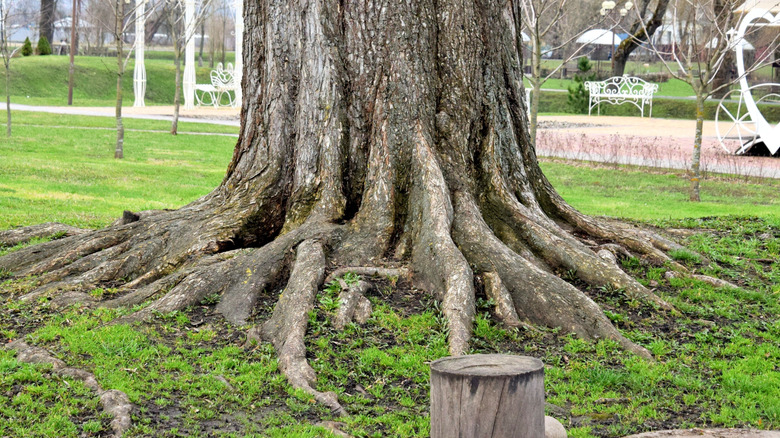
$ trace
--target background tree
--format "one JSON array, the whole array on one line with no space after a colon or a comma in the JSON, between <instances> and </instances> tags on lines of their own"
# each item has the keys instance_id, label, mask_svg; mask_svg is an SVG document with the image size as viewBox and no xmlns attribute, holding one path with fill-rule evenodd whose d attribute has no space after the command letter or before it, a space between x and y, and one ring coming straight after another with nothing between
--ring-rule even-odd
<instances>
[{"instance_id":1,"label":"background tree","mask_svg":"<svg viewBox=\"0 0 780 438\"><path fill-rule=\"evenodd\" d=\"M115 113L117 132L114 157L118 159L123 158L124 135L124 127L122 117L122 110L123 94L122 81L133 50L125 51L125 34L133 22L129 19L134 17L135 11L135 2L130 0L91 0L87 10L91 12L89 16L89 25L95 27L98 41L101 45L105 33L112 35L116 59L116 98Z\"/></svg>"},{"instance_id":2,"label":"background tree","mask_svg":"<svg viewBox=\"0 0 780 438\"><path fill-rule=\"evenodd\" d=\"M54 37L54 23L56 18L57 0L41 0L40 4L39 23L39 40L44 37L48 41L52 41Z\"/></svg>"},{"instance_id":3,"label":"background tree","mask_svg":"<svg viewBox=\"0 0 780 438\"><path fill-rule=\"evenodd\" d=\"M714 94L733 85L741 78L734 76L725 81L719 72L731 66L727 61L737 44L742 44L752 38L758 47L763 47L763 55L756 56L752 63L746 63L745 75L751 73L766 65L769 58L778 47L778 37L777 26L753 27L743 40L737 41L732 38L733 29L739 26L739 17L732 12L743 0L672 0L670 4L674 29L677 39L670 52L657 47L651 40L649 47L672 76L690 85L694 92L696 103L696 127L691 162L690 183L690 200L696 202L700 201L700 190L701 172L700 165L705 101Z\"/></svg>"},{"instance_id":4,"label":"background tree","mask_svg":"<svg viewBox=\"0 0 780 438\"><path fill-rule=\"evenodd\" d=\"M195 35L195 31L207 16L209 0L205 0L201 2L195 12L192 23L188 27L185 21L185 5L183 0L169 0L170 4L164 9L168 12L167 19L167 24L173 44L173 48L175 71L174 111L172 120L171 131L171 135L176 135L178 130L178 121L180 112L182 88L182 78L181 59L187 44Z\"/></svg>"},{"instance_id":5,"label":"background tree","mask_svg":"<svg viewBox=\"0 0 780 438\"><path fill-rule=\"evenodd\" d=\"M684 271L663 252L678 246L638 227L605 222L583 215L564 202L540 171L530 138L524 105L519 38L520 3L501 0L421 0L402 4L388 0L271 2L263 0L245 3L246 44L240 136L223 182L211 193L176 211L127 212L112 226L21 249L0 257L0 268L18 277L36 274L37 287L22 299L62 298L109 307L151 303L122 321L143 320L158 312L168 312L199 303L207 296L220 295L215 309L231 323L253 326L248 335L271 341L279 355L279 368L292 384L338 412L342 411L335 394L315 391L315 373L307 363L304 337L317 290L327 277L336 278L351 270L364 278L343 288L354 300L341 299L345 322L367 309L364 294L373 274L403 276L438 299L448 323L449 353L456 355L468 352L478 283L502 305L505 322L518 325L520 320L563 329L587 339L611 339L626 349L648 358L648 351L622 335L589 297L557 274L567 271L584 284L605 287L657 307L659 312L672 307L621 270L611 257L600 257L595 250L630 252ZM113 298L100 301L85 292L108 281L118 289ZM260 303L277 301L271 317L258 313Z\"/></svg>"},{"instance_id":6,"label":"background tree","mask_svg":"<svg viewBox=\"0 0 780 438\"><path fill-rule=\"evenodd\" d=\"M6 0L0 0L0 54L3 59L3 65L5 69L5 78L6 110L7 114L6 127L6 134L9 138L12 133L11 122L12 124L10 93L11 76L10 67L11 60L18 50L23 50L25 46L13 49L9 44L9 25L12 21L13 16L12 12L13 10ZM27 39L25 44L29 44L29 39Z\"/></svg>"},{"instance_id":7,"label":"background tree","mask_svg":"<svg viewBox=\"0 0 780 438\"><path fill-rule=\"evenodd\" d=\"M668 8L669 0L638 0L638 4L631 8L631 14L636 14L637 18L632 23L628 29L628 37L621 41L614 50L612 76L623 76L626 64L631 53L637 48L651 39L656 30L662 25ZM652 3L656 4L651 8Z\"/></svg>"},{"instance_id":8,"label":"background tree","mask_svg":"<svg viewBox=\"0 0 780 438\"><path fill-rule=\"evenodd\" d=\"M586 6L586 2L576 5L567 0L519 0L522 6L520 11L515 18L518 22L515 28L521 28L528 33L530 41L530 49L531 67L528 79L531 85L531 101L527 103L530 107L530 138L535 142L539 105L542 85L564 67L566 63L579 54L585 46L583 45L574 50L568 51L558 66L551 68L546 74L542 68L542 59L552 52L561 51L585 31L601 22L598 15L593 9ZM579 21L584 27L569 33L565 39L557 38L555 44L543 48L543 41L549 36L556 35L562 35L560 25L566 17L575 14L581 16L590 16L591 20ZM518 32L516 46L522 48L521 36Z\"/></svg>"},{"instance_id":9,"label":"background tree","mask_svg":"<svg viewBox=\"0 0 780 438\"><path fill-rule=\"evenodd\" d=\"M31 42L29 38L25 38L25 40L22 46L21 52L23 56L31 56L33 53Z\"/></svg>"}]
</instances>

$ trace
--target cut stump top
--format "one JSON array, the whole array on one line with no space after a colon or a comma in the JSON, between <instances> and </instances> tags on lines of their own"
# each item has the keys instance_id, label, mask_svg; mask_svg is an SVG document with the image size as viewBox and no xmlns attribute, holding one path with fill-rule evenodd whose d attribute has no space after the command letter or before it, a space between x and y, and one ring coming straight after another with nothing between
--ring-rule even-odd
<instances>
[{"instance_id":1,"label":"cut stump top","mask_svg":"<svg viewBox=\"0 0 780 438\"><path fill-rule=\"evenodd\" d=\"M510 377L543 371L543 363L539 360L531 357L494 354L479 354L442 358L431 363L431 370L441 374L461 376L500 377Z\"/></svg>"}]
</instances>

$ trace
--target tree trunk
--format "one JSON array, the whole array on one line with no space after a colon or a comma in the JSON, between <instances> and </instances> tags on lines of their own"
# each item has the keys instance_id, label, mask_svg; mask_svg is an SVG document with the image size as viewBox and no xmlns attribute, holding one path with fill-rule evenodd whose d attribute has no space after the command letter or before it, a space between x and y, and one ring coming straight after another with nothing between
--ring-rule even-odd
<instances>
[{"instance_id":1,"label":"tree trunk","mask_svg":"<svg viewBox=\"0 0 780 438\"><path fill-rule=\"evenodd\" d=\"M47 242L0 257L0 267L18 276L38 275L39 287L26 295L24 300L65 291L88 291L93 285L123 280L115 299L94 303L101 306L132 305L153 299L153 303L125 319L136 320L198 304L206 295L221 294L215 309L233 324L249 324L278 350L280 369L294 385L341 413L335 394L318 392L303 342L310 310L329 266L343 266L366 275L381 272L405 276L438 299L448 324L450 354L467 353L475 311L476 277L489 276L491 285L511 300L521 321L559 328L587 339L609 339L646 358L649 352L622 335L587 295L555 274L572 271L584 284L612 288L663 310L672 308L615 265L595 255L593 240L613 242L658 263L673 263L665 253L677 245L639 228L601 222L579 213L561 199L539 169L524 109L521 65L509 1L423 0L401 4L388 0L272 2L265 0L245 3L246 40L240 136L223 182L211 193L178 210L129 212L112 227ZM256 316L259 298L279 300L270 319Z\"/></svg>"},{"instance_id":2,"label":"tree trunk","mask_svg":"<svg viewBox=\"0 0 780 438\"><path fill-rule=\"evenodd\" d=\"M541 42L538 37L538 30L533 33L534 37L532 47L531 62L532 73L530 79L532 89L531 98L531 102L526 102L530 107L529 134L532 144L535 144L537 129L538 114L542 83L541 60Z\"/></svg>"},{"instance_id":3,"label":"tree trunk","mask_svg":"<svg viewBox=\"0 0 780 438\"><path fill-rule=\"evenodd\" d=\"M691 165L690 192L690 201L695 202L700 202L700 182L701 176L700 165L701 155L702 137L704 118L704 104L705 98L697 88L696 93L696 128L693 148Z\"/></svg>"},{"instance_id":4,"label":"tree trunk","mask_svg":"<svg viewBox=\"0 0 780 438\"><path fill-rule=\"evenodd\" d=\"M625 67L628 60L629 56L635 49L651 39L653 34L662 24L670 0L659 0L651 16L643 26L641 19L632 24L629 32L630 36L622 41L614 51L613 55L612 76L622 76L625 71ZM650 1L644 0L641 6L642 12L641 16L644 18L644 11Z\"/></svg>"},{"instance_id":5,"label":"tree trunk","mask_svg":"<svg viewBox=\"0 0 780 438\"><path fill-rule=\"evenodd\" d=\"M198 67L203 67L203 58L205 39L205 19L202 19L201 24L201 35L199 49Z\"/></svg>"},{"instance_id":6,"label":"tree trunk","mask_svg":"<svg viewBox=\"0 0 780 438\"><path fill-rule=\"evenodd\" d=\"M53 39L55 14L56 10L56 0L41 0L39 19L39 37L46 37L52 47L54 43Z\"/></svg>"},{"instance_id":7,"label":"tree trunk","mask_svg":"<svg viewBox=\"0 0 780 438\"><path fill-rule=\"evenodd\" d=\"M124 72L123 57L123 38L121 38L123 22L123 0L117 0L115 4L116 19L115 26L115 32L117 56L117 71L116 102L115 113L117 128L117 135L114 159L123 159L124 128L122 118L122 104L123 96L122 81Z\"/></svg>"},{"instance_id":8,"label":"tree trunk","mask_svg":"<svg viewBox=\"0 0 780 438\"><path fill-rule=\"evenodd\" d=\"M223 16L223 19L222 24L223 24L222 28L221 57L221 62L224 66L226 63L226 45L225 41L226 37L226 25L227 21Z\"/></svg>"},{"instance_id":9,"label":"tree trunk","mask_svg":"<svg viewBox=\"0 0 780 438\"><path fill-rule=\"evenodd\" d=\"M181 89L182 74L181 69L181 48L177 38L174 44L174 53L175 77L174 111L172 121L170 134L177 135L178 129L178 122L180 109Z\"/></svg>"},{"instance_id":10,"label":"tree trunk","mask_svg":"<svg viewBox=\"0 0 780 438\"><path fill-rule=\"evenodd\" d=\"M730 91L727 85L733 81L732 72L735 68L735 63L734 52L731 50L725 50L723 54L723 59L721 64L718 69L714 72L714 77L712 82L711 89L714 90L713 97L717 99L721 99ZM718 29L731 29L733 26L733 15L730 11L736 6L734 0L715 0L713 4L713 11Z\"/></svg>"},{"instance_id":11,"label":"tree trunk","mask_svg":"<svg viewBox=\"0 0 780 438\"><path fill-rule=\"evenodd\" d=\"M11 137L12 131L12 124L10 93L10 64L7 62L10 60L5 60L6 62L5 89L6 87L7 121L7 127L6 131L7 137Z\"/></svg>"}]
</instances>

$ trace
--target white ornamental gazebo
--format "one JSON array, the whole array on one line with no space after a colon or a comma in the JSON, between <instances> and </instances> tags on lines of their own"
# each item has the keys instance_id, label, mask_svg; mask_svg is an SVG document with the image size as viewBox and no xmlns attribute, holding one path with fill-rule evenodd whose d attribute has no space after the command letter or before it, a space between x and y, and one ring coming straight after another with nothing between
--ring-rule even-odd
<instances>
[{"instance_id":1,"label":"white ornamental gazebo","mask_svg":"<svg viewBox=\"0 0 780 438\"><path fill-rule=\"evenodd\" d=\"M195 63L194 59L195 47L194 35L195 31L195 0L183 0L185 5L185 33L187 42L185 49L185 64L183 79L184 109L194 109L195 99ZM149 0L136 0L135 45L134 91L135 97L134 106L139 107L145 106L144 99L146 87L146 74L144 60L145 10L145 3ZM234 0L235 18L235 64L233 76L237 85L235 105L240 105L241 99L241 91L240 86L243 75L243 49L242 51L244 25L243 20L243 0Z\"/></svg>"}]
</instances>

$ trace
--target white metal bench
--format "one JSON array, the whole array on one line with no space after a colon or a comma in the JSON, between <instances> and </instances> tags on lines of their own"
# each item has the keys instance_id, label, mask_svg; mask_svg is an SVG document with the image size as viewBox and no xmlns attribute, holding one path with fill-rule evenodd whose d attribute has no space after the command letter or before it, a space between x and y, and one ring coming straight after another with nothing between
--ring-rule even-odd
<instances>
[{"instance_id":1,"label":"white metal bench","mask_svg":"<svg viewBox=\"0 0 780 438\"><path fill-rule=\"evenodd\" d=\"M236 93L238 86L234 78L234 69L231 63L227 63L227 68L223 68L222 63L219 63L216 68L210 72L211 84L195 84L195 97L198 106L233 107L237 105Z\"/></svg>"},{"instance_id":2,"label":"white metal bench","mask_svg":"<svg viewBox=\"0 0 780 438\"><path fill-rule=\"evenodd\" d=\"M643 118L644 114L644 108L646 104L649 105L649 117L652 117L652 102L653 94L658 91L658 84L649 83L639 78L626 75L618 77L612 77L602 81L586 81L585 86L590 93L589 104L589 116L593 107L597 107L597 114L600 114L600 102L619 105L628 102L633 104L639 109Z\"/></svg>"}]
</instances>

